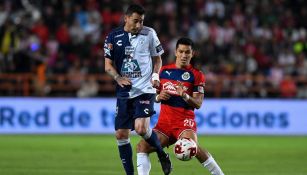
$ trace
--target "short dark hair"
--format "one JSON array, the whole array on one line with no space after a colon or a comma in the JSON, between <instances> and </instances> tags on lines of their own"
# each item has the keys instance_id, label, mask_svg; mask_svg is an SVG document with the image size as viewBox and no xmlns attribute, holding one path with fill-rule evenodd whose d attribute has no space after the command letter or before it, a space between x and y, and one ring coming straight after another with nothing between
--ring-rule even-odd
<instances>
[{"instance_id":1,"label":"short dark hair","mask_svg":"<svg viewBox=\"0 0 307 175\"><path fill-rule=\"evenodd\" d=\"M145 10L141 5L135 4L131 4L126 11L126 12L125 14L129 16L133 14L134 13L136 13L140 15L144 15L145 14Z\"/></svg>"},{"instance_id":2,"label":"short dark hair","mask_svg":"<svg viewBox=\"0 0 307 175\"><path fill-rule=\"evenodd\" d=\"M182 38L179 38L176 44L176 50L180 44L185 45L191 46L192 50L194 50L194 43L190 38L184 37L180 37Z\"/></svg>"}]
</instances>

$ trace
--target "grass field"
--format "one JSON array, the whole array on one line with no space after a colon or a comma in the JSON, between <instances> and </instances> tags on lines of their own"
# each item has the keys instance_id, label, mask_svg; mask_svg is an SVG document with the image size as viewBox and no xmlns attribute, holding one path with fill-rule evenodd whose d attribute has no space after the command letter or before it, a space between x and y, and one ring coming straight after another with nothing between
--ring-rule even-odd
<instances>
[{"instance_id":1,"label":"grass field","mask_svg":"<svg viewBox=\"0 0 307 175\"><path fill-rule=\"evenodd\" d=\"M123 169L119 159L115 140L113 136L107 135L18 135L0 135L0 175L102 175L124 175ZM220 164L226 175L307 175L307 137L282 137L270 136L266 137L260 136L202 136L199 139L201 145L209 150ZM173 153L171 153L174 168L173 175L209 175L206 169L202 168L196 159L188 162L182 162L175 159ZM161 175L162 173L155 154L151 154L152 166L152 175ZM132 142L134 148L139 138L133 135ZM172 152L172 148L168 148L168 152Z\"/></svg>"}]
</instances>

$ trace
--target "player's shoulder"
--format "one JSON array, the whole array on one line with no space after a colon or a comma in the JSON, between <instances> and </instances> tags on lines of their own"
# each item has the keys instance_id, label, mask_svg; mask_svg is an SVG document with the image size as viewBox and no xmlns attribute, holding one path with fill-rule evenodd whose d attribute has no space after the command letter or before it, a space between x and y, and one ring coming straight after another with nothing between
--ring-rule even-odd
<instances>
[{"instance_id":1,"label":"player's shoulder","mask_svg":"<svg viewBox=\"0 0 307 175\"><path fill-rule=\"evenodd\" d=\"M173 69L176 69L175 65L173 64L168 64L163 66L162 65L161 70Z\"/></svg>"},{"instance_id":2,"label":"player's shoulder","mask_svg":"<svg viewBox=\"0 0 307 175\"><path fill-rule=\"evenodd\" d=\"M141 35L149 35L155 33L155 30L152 28L147 26L143 26L142 30L140 32Z\"/></svg>"},{"instance_id":3,"label":"player's shoulder","mask_svg":"<svg viewBox=\"0 0 307 175\"><path fill-rule=\"evenodd\" d=\"M205 75L200 69L193 67L195 66L191 66L188 68L189 72L191 72L194 76L195 77L200 77L198 78L202 77L205 77Z\"/></svg>"},{"instance_id":4,"label":"player's shoulder","mask_svg":"<svg viewBox=\"0 0 307 175\"><path fill-rule=\"evenodd\" d=\"M191 66L190 69L192 72L199 74L203 74L203 73L200 69L196 68L193 66Z\"/></svg>"},{"instance_id":5,"label":"player's shoulder","mask_svg":"<svg viewBox=\"0 0 307 175\"><path fill-rule=\"evenodd\" d=\"M123 36L125 32L124 31L123 27L119 27L114 29L108 34L108 37L114 37L115 38Z\"/></svg>"}]
</instances>

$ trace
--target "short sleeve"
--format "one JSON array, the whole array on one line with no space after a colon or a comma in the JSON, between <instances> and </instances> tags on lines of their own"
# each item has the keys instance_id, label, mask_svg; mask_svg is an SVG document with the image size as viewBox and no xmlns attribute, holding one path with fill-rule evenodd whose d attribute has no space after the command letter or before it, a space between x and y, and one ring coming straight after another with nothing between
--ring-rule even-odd
<instances>
[{"instance_id":1,"label":"short sleeve","mask_svg":"<svg viewBox=\"0 0 307 175\"><path fill-rule=\"evenodd\" d=\"M202 93L202 94L204 93L205 81L205 75L200 71L198 71L196 77L195 75L195 79L193 91L195 93Z\"/></svg>"},{"instance_id":2,"label":"short sleeve","mask_svg":"<svg viewBox=\"0 0 307 175\"><path fill-rule=\"evenodd\" d=\"M104 45L104 57L108 58L112 60L113 60L113 47L112 36L110 34L106 37Z\"/></svg>"},{"instance_id":3,"label":"short sleeve","mask_svg":"<svg viewBox=\"0 0 307 175\"><path fill-rule=\"evenodd\" d=\"M151 31L149 37L150 35L150 52L151 56L159 56L163 54L164 52L163 48L161 44L155 31L156 30L151 29L153 30Z\"/></svg>"},{"instance_id":4,"label":"short sleeve","mask_svg":"<svg viewBox=\"0 0 307 175\"><path fill-rule=\"evenodd\" d=\"M163 65L161 69L160 68L159 76L160 81L162 78L161 75L164 70L164 69ZM159 87L156 88L158 94L159 92L160 94L161 89L162 91L161 81L159 82L159 84L160 82Z\"/></svg>"}]
</instances>

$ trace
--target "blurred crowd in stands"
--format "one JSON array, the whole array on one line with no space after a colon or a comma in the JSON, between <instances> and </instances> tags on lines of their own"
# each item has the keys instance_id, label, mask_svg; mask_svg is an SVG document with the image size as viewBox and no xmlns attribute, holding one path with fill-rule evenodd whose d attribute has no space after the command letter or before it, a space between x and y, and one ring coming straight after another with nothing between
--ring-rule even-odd
<instances>
[{"instance_id":1,"label":"blurred crowd in stands","mask_svg":"<svg viewBox=\"0 0 307 175\"><path fill-rule=\"evenodd\" d=\"M189 36L195 41L197 50L193 63L198 68L202 70L206 75L208 86L213 88L222 76L221 91L228 89L222 97L284 97L307 98L307 1L301 0L139 0L135 1L119 0L0 0L0 73L32 73L37 75L39 83L45 84L45 76L60 74L72 75L76 78L69 79L69 83L80 87L86 82L81 76L91 74L104 75L103 43L106 35L113 29L121 25L123 21L123 12L131 2L141 3L146 8L145 25L152 27L156 30L165 50L163 57L163 65L174 61L174 49L176 40L180 36ZM258 88L257 94L251 93L248 89ZM269 89L279 89L278 93L269 93ZM91 78L88 82L96 86L95 79Z\"/></svg>"}]
</instances>

